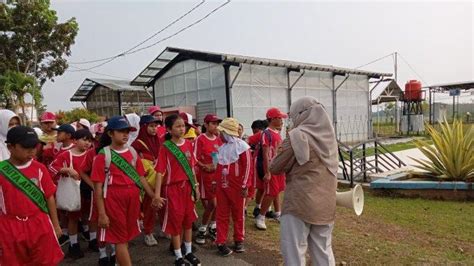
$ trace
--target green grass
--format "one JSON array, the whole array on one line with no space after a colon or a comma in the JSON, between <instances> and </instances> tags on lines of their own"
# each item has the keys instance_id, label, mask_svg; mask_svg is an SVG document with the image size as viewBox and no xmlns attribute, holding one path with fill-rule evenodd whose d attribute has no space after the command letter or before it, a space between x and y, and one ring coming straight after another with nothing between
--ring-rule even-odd
<instances>
[{"instance_id":1,"label":"green grass","mask_svg":"<svg viewBox=\"0 0 474 266\"><path fill-rule=\"evenodd\" d=\"M359 218L348 209L338 207L336 217L336 223L333 235L333 246L337 262L345 262L358 265L401 264L447 264L458 263L462 265L472 264L474 260L474 203L397 198L377 197L366 192L364 213ZM264 249L279 250L279 228L277 223L271 221L267 222L268 231L262 232L256 230L252 218L247 218L247 239Z\"/></svg>"}]
</instances>

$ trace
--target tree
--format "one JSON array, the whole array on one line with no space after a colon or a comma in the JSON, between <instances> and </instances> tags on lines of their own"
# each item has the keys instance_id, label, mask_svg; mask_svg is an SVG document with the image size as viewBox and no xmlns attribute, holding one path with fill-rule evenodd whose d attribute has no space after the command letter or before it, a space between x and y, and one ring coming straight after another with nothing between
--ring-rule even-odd
<instances>
[{"instance_id":1,"label":"tree","mask_svg":"<svg viewBox=\"0 0 474 266\"><path fill-rule=\"evenodd\" d=\"M74 17L63 23L58 23L58 19L55 11L49 9L50 5L49 0L12 0L10 5L0 4L0 73L4 73L8 70L20 72L32 76L36 78L40 87L48 80L54 81L54 77L63 74L68 66L65 57L71 55L70 49L73 44L78 31L78 25Z\"/></svg>"},{"instance_id":2,"label":"tree","mask_svg":"<svg viewBox=\"0 0 474 266\"><path fill-rule=\"evenodd\" d=\"M390 118L394 117L393 116L393 112L395 108L395 104L393 102L389 102L388 105L387 103L384 109L385 117L386 121ZM392 119L389 121L393 122Z\"/></svg>"},{"instance_id":3,"label":"tree","mask_svg":"<svg viewBox=\"0 0 474 266\"><path fill-rule=\"evenodd\" d=\"M27 118L25 108L26 105L25 98L26 95L31 95L34 100L36 104L40 104L41 100L41 93L39 88L36 83L36 80L32 77L20 72L7 70L3 75L0 75L0 87L4 89L1 90L2 97L5 101L6 105L5 108L17 111L18 106L22 111L22 117L23 123L26 123Z\"/></svg>"},{"instance_id":4,"label":"tree","mask_svg":"<svg viewBox=\"0 0 474 266\"><path fill-rule=\"evenodd\" d=\"M99 117L96 113L90 111L84 108L75 108L69 111L58 111L57 116L58 122L59 124L70 123L77 121L81 118L85 118L86 119L90 121L88 122L94 123L98 121Z\"/></svg>"}]
</instances>

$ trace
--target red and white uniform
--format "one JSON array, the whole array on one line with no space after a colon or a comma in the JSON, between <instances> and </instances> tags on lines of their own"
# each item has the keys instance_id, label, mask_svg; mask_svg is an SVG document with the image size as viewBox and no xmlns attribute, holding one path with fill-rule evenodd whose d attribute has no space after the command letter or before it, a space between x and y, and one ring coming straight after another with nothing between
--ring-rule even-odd
<instances>
[{"instance_id":1,"label":"red and white uniform","mask_svg":"<svg viewBox=\"0 0 474 266\"><path fill-rule=\"evenodd\" d=\"M104 200L106 213L110 221L109 228L100 230L100 241L114 244L119 243L125 243L135 238L141 232L139 224L140 210L140 191L133 180L111 162L109 172L110 175L107 190L107 194ZM96 183L105 183L105 154L98 154L94 160L92 168L91 180ZM129 149L125 149L116 152L132 165L133 156ZM145 172L141 160L136 159L136 171L140 176L144 176Z\"/></svg>"},{"instance_id":2,"label":"red and white uniform","mask_svg":"<svg viewBox=\"0 0 474 266\"><path fill-rule=\"evenodd\" d=\"M57 155L55 160L49 165L49 170L53 178L53 182L57 184L60 178L70 178L66 175L62 175L59 173L62 168L66 168L71 166L71 156L72 158L72 165L73 169L80 173L80 168L83 162L86 157L87 152L83 152L82 154L77 155L73 154L70 150L64 150ZM76 219L77 220L81 218L81 210L73 212L66 212L68 217L72 219Z\"/></svg>"},{"instance_id":3,"label":"red and white uniform","mask_svg":"<svg viewBox=\"0 0 474 266\"><path fill-rule=\"evenodd\" d=\"M90 198L82 198L81 205L83 213L86 212L89 221L97 222L98 218L97 208L96 204L96 200L94 199L94 195L95 194L91 193ZM91 175L93 162L96 155L96 150L93 148L87 151L83 162L79 169L80 169L80 172L86 173L90 176Z\"/></svg>"},{"instance_id":4,"label":"red and white uniform","mask_svg":"<svg viewBox=\"0 0 474 266\"><path fill-rule=\"evenodd\" d=\"M256 177L257 185L257 189L263 189L265 195L273 197L278 197L279 193L285 190L285 174L279 175L271 175L271 179L267 182L264 181ZM281 136L279 132L270 128L268 128L262 132L261 144L262 148L266 147L269 148L269 162L276 156L278 147L282 144L282 140ZM268 136L270 133L271 137Z\"/></svg>"},{"instance_id":5,"label":"red and white uniform","mask_svg":"<svg viewBox=\"0 0 474 266\"><path fill-rule=\"evenodd\" d=\"M69 146L65 147L61 144L63 143L51 142L53 143L48 143L48 145L43 147L41 146L43 150L42 151L41 161L44 165L48 166L54 161L57 156L65 151L70 150L73 146L74 148L74 144L70 144Z\"/></svg>"},{"instance_id":6,"label":"red and white uniform","mask_svg":"<svg viewBox=\"0 0 474 266\"><path fill-rule=\"evenodd\" d=\"M239 155L239 159L235 162L229 165L218 165L217 170L221 176L218 180L217 189L217 200L216 215L217 235L216 244L225 244L227 239L229 224L230 214L232 214L232 218L234 225L234 241L239 242L244 241L245 231L245 216L244 212L245 206L245 197L242 196L242 189L250 187L251 173L251 155L250 150L247 150Z\"/></svg>"},{"instance_id":7,"label":"red and white uniform","mask_svg":"<svg viewBox=\"0 0 474 266\"><path fill-rule=\"evenodd\" d=\"M200 134L196 139L194 145L194 152L196 159L200 162L204 164L212 164L213 162L212 154L215 153L217 156L218 149L222 144L222 140L216 136L212 139L205 134ZM215 191L213 191L212 186L216 183L218 176L217 170L211 173L204 171L204 169L199 169L196 174L198 182L200 183L200 193L201 199L206 200L210 200L216 197Z\"/></svg>"},{"instance_id":8,"label":"red and white uniform","mask_svg":"<svg viewBox=\"0 0 474 266\"><path fill-rule=\"evenodd\" d=\"M0 265L56 265L63 259L64 255L58 243L52 224L48 215L43 212L22 192L11 183L4 176L0 174ZM34 160L33 160L22 166L17 166L20 172L38 186L44 194L46 199L55 195L56 188L45 166Z\"/></svg>"},{"instance_id":9,"label":"red and white uniform","mask_svg":"<svg viewBox=\"0 0 474 266\"><path fill-rule=\"evenodd\" d=\"M195 208L195 204L192 198L192 188L187 175L181 165L172 153L166 148L166 147L161 146L157 165L155 169L156 171L164 176L162 184L161 196L167 199L164 208L162 227L162 230L166 233L173 236L181 234L183 228L186 230L192 228L192 224L198 217ZM193 146L191 142L185 139L181 145L177 145L187 158L190 165L193 168L195 164L195 160L193 150Z\"/></svg>"},{"instance_id":10,"label":"red and white uniform","mask_svg":"<svg viewBox=\"0 0 474 266\"><path fill-rule=\"evenodd\" d=\"M261 137L262 131L259 131L248 138L248 143L254 150L251 151L252 158L251 173L250 177L251 181L251 182L248 193L248 198L254 198L256 189L258 176L257 177L257 172L255 168L256 166L257 152L258 151L254 148L257 147L261 140Z\"/></svg>"}]
</instances>

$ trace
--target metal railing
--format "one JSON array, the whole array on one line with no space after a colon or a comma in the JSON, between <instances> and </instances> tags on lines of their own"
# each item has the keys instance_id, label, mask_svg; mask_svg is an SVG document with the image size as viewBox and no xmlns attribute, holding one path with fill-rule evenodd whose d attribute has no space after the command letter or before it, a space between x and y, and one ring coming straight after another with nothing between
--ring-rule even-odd
<instances>
[{"instance_id":1,"label":"metal railing","mask_svg":"<svg viewBox=\"0 0 474 266\"><path fill-rule=\"evenodd\" d=\"M344 180L350 181L351 188L353 186L354 180L362 180L363 182L367 182L367 175L371 173L378 173L396 169L406 165L402 160L390 151L376 139L370 139L352 146L347 145L338 141L339 166L342 170Z\"/></svg>"}]
</instances>

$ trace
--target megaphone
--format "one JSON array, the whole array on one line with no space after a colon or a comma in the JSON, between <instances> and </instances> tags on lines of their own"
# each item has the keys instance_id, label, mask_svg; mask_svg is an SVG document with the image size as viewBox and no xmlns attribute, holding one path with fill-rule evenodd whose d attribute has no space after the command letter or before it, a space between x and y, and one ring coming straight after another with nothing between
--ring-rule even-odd
<instances>
[{"instance_id":1,"label":"megaphone","mask_svg":"<svg viewBox=\"0 0 474 266\"><path fill-rule=\"evenodd\" d=\"M349 191L345 192L336 192L336 204L337 206L341 206L352 209L354 210L357 216L359 216L362 214L364 205L364 195L362 187L359 183L354 188Z\"/></svg>"}]
</instances>

